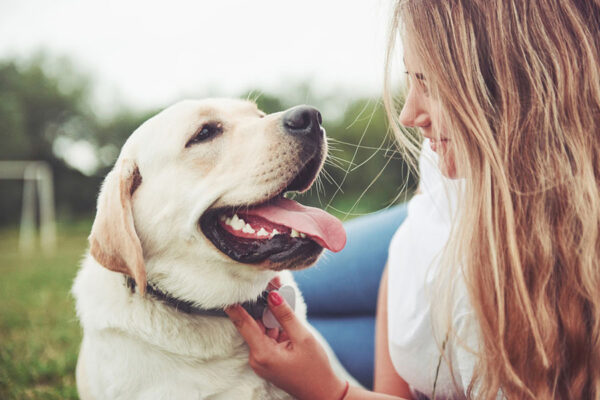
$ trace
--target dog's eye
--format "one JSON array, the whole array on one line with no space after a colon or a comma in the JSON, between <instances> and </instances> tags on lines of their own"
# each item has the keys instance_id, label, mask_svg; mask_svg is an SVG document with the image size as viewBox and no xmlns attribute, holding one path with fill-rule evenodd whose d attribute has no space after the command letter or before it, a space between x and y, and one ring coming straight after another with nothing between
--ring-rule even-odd
<instances>
[{"instance_id":1,"label":"dog's eye","mask_svg":"<svg viewBox=\"0 0 600 400\"><path fill-rule=\"evenodd\" d=\"M223 132L223 127L221 123L210 122L205 124L201 126L189 141L187 142L185 147L189 147L193 145L207 140Z\"/></svg>"}]
</instances>

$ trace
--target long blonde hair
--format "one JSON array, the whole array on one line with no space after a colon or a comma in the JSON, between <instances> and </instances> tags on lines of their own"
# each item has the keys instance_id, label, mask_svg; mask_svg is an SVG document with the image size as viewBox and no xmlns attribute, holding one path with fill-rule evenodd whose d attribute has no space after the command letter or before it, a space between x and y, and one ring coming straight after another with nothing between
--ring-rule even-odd
<instances>
[{"instance_id":1,"label":"long blonde hair","mask_svg":"<svg viewBox=\"0 0 600 400\"><path fill-rule=\"evenodd\" d=\"M500 390L508 398L600 399L600 0L401 0L396 3L388 52L386 108L393 127L399 131L396 111L389 86L394 41L398 31L417 53L432 94L442 105L446 127L451 136L460 176L465 179L460 218L448 245L445 265L460 265L478 325L478 361L467 395L494 399ZM406 150L416 150L414 140L398 135Z\"/></svg>"}]
</instances>

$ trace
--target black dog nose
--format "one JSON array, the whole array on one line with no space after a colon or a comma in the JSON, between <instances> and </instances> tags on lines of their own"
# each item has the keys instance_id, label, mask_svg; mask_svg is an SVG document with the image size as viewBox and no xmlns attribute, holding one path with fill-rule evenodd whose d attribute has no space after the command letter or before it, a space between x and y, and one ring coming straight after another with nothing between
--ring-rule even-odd
<instances>
[{"instance_id":1,"label":"black dog nose","mask_svg":"<svg viewBox=\"0 0 600 400\"><path fill-rule=\"evenodd\" d=\"M296 135L317 137L322 135L321 127L322 119L320 112L313 107L303 105L301 106L297 106L290 109L283 114L282 119L283 125L287 132Z\"/></svg>"}]
</instances>

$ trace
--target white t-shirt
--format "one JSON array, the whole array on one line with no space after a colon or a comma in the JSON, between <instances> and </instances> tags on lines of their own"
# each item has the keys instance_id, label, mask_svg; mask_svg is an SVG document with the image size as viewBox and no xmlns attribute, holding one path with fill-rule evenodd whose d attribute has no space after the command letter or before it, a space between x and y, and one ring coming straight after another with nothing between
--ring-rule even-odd
<instances>
[{"instance_id":1,"label":"white t-shirt","mask_svg":"<svg viewBox=\"0 0 600 400\"><path fill-rule=\"evenodd\" d=\"M388 267L388 328L389 350L393 364L397 372L411 387L415 395L419 392L431 398L438 363L440 359L440 348L434 337L430 304L434 300L430 289L436 273L441 252L449 237L452 219L457 207L457 196L464 182L460 180L450 180L442 175L437 165L437 154L432 151L427 139L424 144L419 163L421 173L420 188L421 193L414 196L408 204L408 215L392 239L389 250ZM444 349L452 364L457 386L454 385L447 363L442 359L436 386L436 398L463 398L471 378L476 359L472 352L454 343L448 343ZM453 324L459 336L465 339L470 349L475 349L477 343L473 328L473 314L462 278L458 277L456 297L453 308Z\"/></svg>"}]
</instances>

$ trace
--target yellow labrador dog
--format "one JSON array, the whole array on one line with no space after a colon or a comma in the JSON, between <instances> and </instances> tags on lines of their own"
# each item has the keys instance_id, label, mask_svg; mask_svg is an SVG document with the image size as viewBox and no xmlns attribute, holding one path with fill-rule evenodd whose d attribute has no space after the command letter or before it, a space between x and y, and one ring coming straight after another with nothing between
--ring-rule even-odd
<instances>
[{"instance_id":1,"label":"yellow labrador dog","mask_svg":"<svg viewBox=\"0 0 600 400\"><path fill-rule=\"evenodd\" d=\"M316 261L324 247L338 252L345 244L345 233L339 220L322 211L304 206L283 197L284 192L308 190L321 169L327 149L319 111L307 106L299 106L280 113L265 115L250 101L225 99L178 102L142 124L127 140L113 169L106 177L99 196L97 213L90 237L90 250L83 262L72 289L84 334L77 367L78 390L82 399L289 399L288 395L255 375L248 364L247 347L222 309L239 302L258 319L264 311L264 297L270 282L276 278L296 291L296 313L304 319L306 309L289 270L308 267Z\"/></svg>"}]
</instances>

